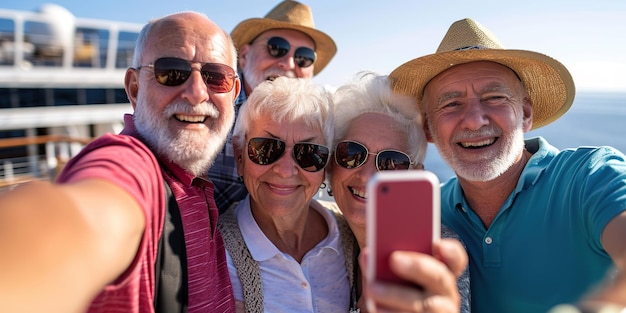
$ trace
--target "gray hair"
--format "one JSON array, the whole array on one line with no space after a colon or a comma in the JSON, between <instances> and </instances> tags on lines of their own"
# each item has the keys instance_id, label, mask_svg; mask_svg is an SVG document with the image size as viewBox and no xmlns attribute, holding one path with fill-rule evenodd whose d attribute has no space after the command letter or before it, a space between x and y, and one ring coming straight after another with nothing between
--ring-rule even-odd
<instances>
[{"instance_id":1,"label":"gray hair","mask_svg":"<svg viewBox=\"0 0 626 313\"><path fill-rule=\"evenodd\" d=\"M143 27L139 33L138 37L135 43L135 46L133 54L132 67L135 68L142 66L142 62L143 52L146 47L146 43L151 34L152 28L155 25L172 16L173 14L159 18L153 19L149 21ZM230 66L236 70L237 68L237 51L235 47L232 39L229 34L220 27L218 27L221 31L228 42L229 47L233 62ZM196 14L209 19L207 15L199 12L191 11L179 12L182 13L191 13Z\"/></svg>"},{"instance_id":2,"label":"gray hair","mask_svg":"<svg viewBox=\"0 0 626 313\"><path fill-rule=\"evenodd\" d=\"M334 116L336 126L333 147L339 142L343 140L352 120L365 113L378 113L386 115L395 121L395 125L390 125L407 133L409 151L406 151L414 163L423 164L427 149L427 142L422 125L421 117L417 109L417 103L412 97L392 92L390 81L387 76L378 75L372 72L365 71L357 74L352 82L338 88L335 93L334 99L335 105Z\"/></svg>"},{"instance_id":3,"label":"gray hair","mask_svg":"<svg viewBox=\"0 0 626 313\"><path fill-rule=\"evenodd\" d=\"M331 149L334 131L334 124L332 112L333 108L332 95L322 87L314 84L310 79L298 78L290 78L282 76L272 81L265 81L256 87L240 110L233 131L233 144L236 149L242 149L245 145L245 137L248 132L251 122L257 120L264 114L270 114L272 120L278 122L303 120L308 127L319 128L323 133L326 146Z\"/></svg>"}]
</instances>

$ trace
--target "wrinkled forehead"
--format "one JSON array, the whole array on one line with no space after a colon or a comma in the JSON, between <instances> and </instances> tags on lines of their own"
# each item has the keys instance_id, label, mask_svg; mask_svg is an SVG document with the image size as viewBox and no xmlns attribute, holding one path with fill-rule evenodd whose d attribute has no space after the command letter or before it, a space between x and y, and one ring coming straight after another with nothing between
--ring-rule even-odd
<instances>
[{"instance_id":1,"label":"wrinkled forehead","mask_svg":"<svg viewBox=\"0 0 626 313\"><path fill-rule=\"evenodd\" d=\"M510 68L497 62L485 61L475 61L456 65L443 71L430 80L424 87L424 95L447 91L458 84L476 82L486 82L493 86L497 84L518 91L523 90L523 84L516 73Z\"/></svg>"},{"instance_id":2,"label":"wrinkled forehead","mask_svg":"<svg viewBox=\"0 0 626 313\"><path fill-rule=\"evenodd\" d=\"M507 66L500 63L489 61L475 61L473 62L463 63L451 67L443 71L431 79L426 85L426 87L433 82L448 80L453 80L467 77L471 78L476 75L484 76L499 77L505 80L516 81L521 81L517 73Z\"/></svg>"}]
</instances>

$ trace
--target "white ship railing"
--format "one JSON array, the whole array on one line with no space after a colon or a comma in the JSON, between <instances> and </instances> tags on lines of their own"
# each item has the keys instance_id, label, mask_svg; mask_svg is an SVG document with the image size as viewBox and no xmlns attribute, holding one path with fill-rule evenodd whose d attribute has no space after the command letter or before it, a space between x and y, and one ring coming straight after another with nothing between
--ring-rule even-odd
<instances>
[{"instance_id":1,"label":"white ship railing","mask_svg":"<svg viewBox=\"0 0 626 313\"><path fill-rule=\"evenodd\" d=\"M70 158L74 156L81 150L83 146L90 142L92 138L83 138L55 135L44 136L0 139L0 148L30 147L35 148L41 145L45 145L44 154L31 154L26 157L10 158L6 158L0 159L0 190L14 187L22 183L38 180L53 180Z\"/></svg>"}]
</instances>

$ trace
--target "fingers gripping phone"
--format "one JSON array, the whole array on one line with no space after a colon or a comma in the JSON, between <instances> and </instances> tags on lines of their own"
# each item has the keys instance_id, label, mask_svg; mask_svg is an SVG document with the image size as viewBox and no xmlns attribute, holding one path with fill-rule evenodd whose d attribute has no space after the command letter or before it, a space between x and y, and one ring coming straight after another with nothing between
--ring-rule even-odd
<instances>
[{"instance_id":1,"label":"fingers gripping phone","mask_svg":"<svg viewBox=\"0 0 626 313\"><path fill-rule=\"evenodd\" d=\"M440 236L440 190L439 181L434 173L422 170L411 170L407 171L384 171L374 174L367 185L366 224L366 244L369 250L367 265L367 276L369 280L378 280L406 284L408 283L391 272L389 265L389 258L391 253L396 250L415 251L432 255L433 242L438 241Z\"/></svg>"}]
</instances>

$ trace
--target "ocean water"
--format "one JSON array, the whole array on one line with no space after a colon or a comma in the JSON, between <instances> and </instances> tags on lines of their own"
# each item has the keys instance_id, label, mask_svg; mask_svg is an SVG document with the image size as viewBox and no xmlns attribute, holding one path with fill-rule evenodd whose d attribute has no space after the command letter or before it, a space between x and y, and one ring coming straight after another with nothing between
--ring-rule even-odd
<instances>
[{"instance_id":1,"label":"ocean water","mask_svg":"<svg viewBox=\"0 0 626 313\"><path fill-rule=\"evenodd\" d=\"M573 104L569 111L558 120L548 125L526 133L525 138L540 136L544 137L551 144L560 149L571 148L581 146L600 146L605 145L614 147L626 154L626 92L618 93L578 92ZM425 162L425 168L435 173L442 182L453 176L455 174L440 157L435 145L429 144L427 156Z\"/></svg>"}]
</instances>

